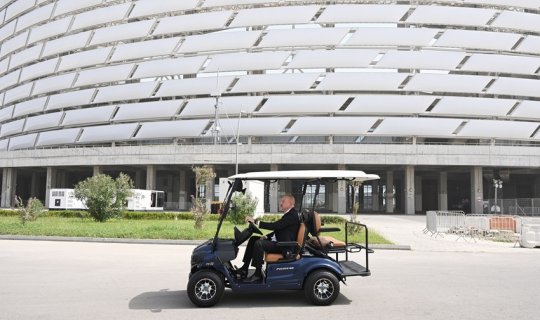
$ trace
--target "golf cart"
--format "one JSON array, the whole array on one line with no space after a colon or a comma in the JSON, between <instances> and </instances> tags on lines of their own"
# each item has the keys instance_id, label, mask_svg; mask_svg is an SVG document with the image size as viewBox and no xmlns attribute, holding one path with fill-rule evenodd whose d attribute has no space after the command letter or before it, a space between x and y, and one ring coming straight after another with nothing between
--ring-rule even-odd
<instances>
[{"instance_id":1,"label":"golf cart","mask_svg":"<svg viewBox=\"0 0 540 320\"><path fill-rule=\"evenodd\" d=\"M345 283L347 276L370 276L368 254L374 252L369 248L367 225L353 223L365 231L365 241L361 244L349 242L349 225L354 222L345 222L345 242L320 234L326 232L339 231L339 228L321 228L321 221L315 207L320 184L326 182L335 182L339 180L364 182L365 181L379 179L378 175L366 174L361 171L331 170L324 171L316 170L305 171L286 171L256 172L234 175L229 178L229 189L225 198L214 238L198 246L193 250L191 258L191 269L187 289L190 300L199 307L209 307L218 303L222 296L225 288L229 288L234 292L254 293L275 290L304 290L307 299L315 305L329 305L338 297L340 288L340 281ZM278 246L293 248L284 255L273 253L265 253L266 267L262 281L255 283L246 281L231 262L237 257L239 246L255 233L262 234L255 224L251 224L242 232L235 227L234 239L225 239L219 238L220 229L230 209L232 196L236 192L244 192L243 183L246 179L273 182L283 180L303 181L303 198L309 185L314 185L316 190L311 209L302 211L300 200L301 221L296 242L277 242ZM362 249L365 253L365 267L349 259L349 254L361 252ZM255 272L251 268L250 273Z\"/></svg>"}]
</instances>

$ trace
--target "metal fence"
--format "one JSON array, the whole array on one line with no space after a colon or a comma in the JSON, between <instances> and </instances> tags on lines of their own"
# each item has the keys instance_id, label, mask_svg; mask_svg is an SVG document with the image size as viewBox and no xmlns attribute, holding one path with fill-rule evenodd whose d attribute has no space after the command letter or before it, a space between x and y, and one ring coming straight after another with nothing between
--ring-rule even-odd
<instances>
[{"instance_id":1,"label":"metal fence","mask_svg":"<svg viewBox=\"0 0 540 320\"><path fill-rule=\"evenodd\" d=\"M494 199L489 199L484 202L483 213L486 214L519 215L520 216L536 216L540 217L540 198L517 198L515 199L497 199L496 204Z\"/></svg>"}]
</instances>

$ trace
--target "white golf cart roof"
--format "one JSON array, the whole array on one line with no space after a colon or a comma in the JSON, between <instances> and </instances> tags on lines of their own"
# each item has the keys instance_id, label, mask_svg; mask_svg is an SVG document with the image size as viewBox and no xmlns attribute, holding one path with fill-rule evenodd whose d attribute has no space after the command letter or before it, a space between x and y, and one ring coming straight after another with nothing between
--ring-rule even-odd
<instances>
[{"instance_id":1,"label":"white golf cart roof","mask_svg":"<svg viewBox=\"0 0 540 320\"><path fill-rule=\"evenodd\" d=\"M361 182L371 180L376 180L381 178L377 175L373 174L367 174L363 171L341 170L299 170L297 171L275 171L253 172L234 175L228 178L231 180L237 179L246 180L340 180L357 181Z\"/></svg>"}]
</instances>

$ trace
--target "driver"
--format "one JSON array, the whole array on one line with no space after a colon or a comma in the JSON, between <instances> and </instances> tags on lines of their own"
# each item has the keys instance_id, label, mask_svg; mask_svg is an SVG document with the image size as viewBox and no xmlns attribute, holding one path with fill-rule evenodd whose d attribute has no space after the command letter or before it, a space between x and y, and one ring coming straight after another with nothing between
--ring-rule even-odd
<instances>
[{"instance_id":1,"label":"driver","mask_svg":"<svg viewBox=\"0 0 540 320\"><path fill-rule=\"evenodd\" d=\"M281 198L280 205L280 210L284 212L283 216L276 222L269 222L259 221L250 216L246 217L246 222L255 224L264 229L273 230L273 232L262 237L254 236L250 238L243 259L244 264L240 269L240 274L247 274L250 261L256 272L247 280L250 282L256 282L262 280L262 268L264 252L277 253L285 254L287 248L277 247L277 242L286 241L296 241L300 222L298 214L294 208L295 204L295 200L292 195L288 194Z\"/></svg>"}]
</instances>

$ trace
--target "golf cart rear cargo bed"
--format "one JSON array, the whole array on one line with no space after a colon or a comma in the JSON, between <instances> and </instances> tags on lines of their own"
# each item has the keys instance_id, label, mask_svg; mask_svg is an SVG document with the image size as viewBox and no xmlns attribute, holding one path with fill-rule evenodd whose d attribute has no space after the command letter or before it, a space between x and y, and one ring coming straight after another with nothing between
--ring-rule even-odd
<instances>
[{"instance_id":1,"label":"golf cart rear cargo bed","mask_svg":"<svg viewBox=\"0 0 540 320\"><path fill-rule=\"evenodd\" d=\"M371 272L363 266L359 264L354 261L340 261L339 263L343 270L344 271L343 276L347 277L354 276L370 276Z\"/></svg>"}]
</instances>

